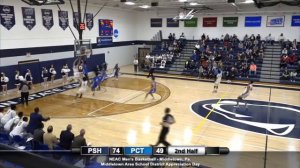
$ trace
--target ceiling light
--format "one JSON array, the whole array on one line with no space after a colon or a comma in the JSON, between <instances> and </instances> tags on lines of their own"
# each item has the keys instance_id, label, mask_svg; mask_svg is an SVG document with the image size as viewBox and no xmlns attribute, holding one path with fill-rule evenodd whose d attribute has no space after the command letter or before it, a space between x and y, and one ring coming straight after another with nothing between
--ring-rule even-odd
<instances>
[{"instance_id":1,"label":"ceiling light","mask_svg":"<svg viewBox=\"0 0 300 168\"><path fill-rule=\"evenodd\" d=\"M135 3L133 2L125 2L126 5L135 5Z\"/></svg>"},{"instance_id":2,"label":"ceiling light","mask_svg":"<svg viewBox=\"0 0 300 168\"><path fill-rule=\"evenodd\" d=\"M191 2L190 5L193 6L200 5L196 2Z\"/></svg>"},{"instance_id":3,"label":"ceiling light","mask_svg":"<svg viewBox=\"0 0 300 168\"><path fill-rule=\"evenodd\" d=\"M245 0L244 3L248 4L253 3L255 2L252 0Z\"/></svg>"},{"instance_id":4,"label":"ceiling light","mask_svg":"<svg viewBox=\"0 0 300 168\"><path fill-rule=\"evenodd\" d=\"M143 5L138 7L145 9L150 8L150 6L148 5Z\"/></svg>"},{"instance_id":5,"label":"ceiling light","mask_svg":"<svg viewBox=\"0 0 300 168\"><path fill-rule=\"evenodd\" d=\"M179 0L179 2L187 2L187 0Z\"/></svg>"}]
</instances>

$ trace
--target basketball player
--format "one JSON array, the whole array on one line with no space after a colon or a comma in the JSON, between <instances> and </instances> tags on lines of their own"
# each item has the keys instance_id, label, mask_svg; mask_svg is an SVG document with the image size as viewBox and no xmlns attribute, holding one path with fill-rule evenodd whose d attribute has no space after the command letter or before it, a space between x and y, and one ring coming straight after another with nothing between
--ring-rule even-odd
<instances>
[{"instance_id":1,"label":"basketball player","mask_svg":"<svg viewBox=\"0 0 300 168\"><path fill-rule=\"evenodd\" d=\"M114 68L114 76L116 79L117 81L118 79L120 68L118 66L118 64L116 64Z\"/></svg>"},{"instance_id":2,"label":"basketball player","mask_svg":"<svg viewBox=\"0 0 300 168\"><path fill-rule=\"evenodd\" d=\"M53 65L54 64L52 64L49 70L51 77L51 83L53 83L55 78L56 73L57 73Z\"/></svg>"},{"instance_id":3,"label":"basketball player","mask_svg":"<svg viewBox=\"0 0 300 168\"><path fill-rule=\"evenodd\" d=\"M25 75L25 80L26 80L28 85L31 86L33 83L33 78L30 70L28 68L27 71Z\"/></svg>"},{"instance_id":4,"label":"basketball player","mask_svg":"<svg viewBox=\"0 0 300 168\"><path fill-rule=\"evenodd\" d=\"M103 76L100 74L98 74L98 75L94 77L92 83L91 88L93 93L93 97L95 95L95 91L98 90L100 90L100 86L102 81L104 80L104 76Z\"/></svg>"},{"instance_id":5,"label":"basketball player","mask_svg":"<svg viewBox=\"0 0 300 168\"><path fill-rule=\"evenodd\" d=\"M218 74L216 76L216 80L215 80L213 93L217 93L218 87L221 81L222 77L222 72L219 68L218 70Z\"/></svg>"},{"instance_id":6,"label":"basketball player","mask_svg":"<svg viewBox=\"0 0 300 168\"><path fill-rule=\"evenodd\" d=\"M153 93L156 93L156 86L155 77L152 76L151 88L147 94L146 93L145 100L147 98L149 94L151 95L153 99L155 99Z\"/></svg>"},{"instance_id":7,"label":"basketball player","mask_svg":"<svg viewBox=\"0 0 300 168\"><path fill-rule=\"evenodd\" d=\"M245 102L245 106L247 109L247 103L248 102L244 101L246 97L247 98L250 94L250 93L253 89L253 81L250 81L247 86L244 92L239 96L238 95L237 102L237 103L235 107L239 108L239 102L243 101Z\"/></svg>"},{"instance_id":8,"label":"basketball player","mask_svg":"<svg viewBox=\"0 0 300 168\"><path fill-rule=\"evenodd\" d=\"M165 111L165 116L163 118L161 123L159 124L163 126L162 127L158 140L158 142L153 146L158 146L161 143L166 146L170 146L171 145L170 143L166 141L166 137L170 129L170 125L175 123L175 119L174 118L170 113L171 109L170 108L166 108ZM152 146L154 145L150 145Z\"/></svg>"},{"instance_id":9,"label":"basketball player","mask_svg":"<svg viewBox=\"0 0 300 168\"><path fill-rule=\"evenodd\" d=\"M68 75L70 71L70 70L67 64L66 64L62 67L61 72L63 79L63 85L67 84L68 80Z\"/></svg>"},{"instance_id":10,"label":"basketball player","mask_svg":"<svg viewBox=\"0 0 300 168\"><path fill-rule=\"evenodd\" d=\"M83 93L85 93L87 89L87 82L88 84L87 79L86 77L83 77L80 88L79 89L76 95L75 100L78 98L82 98Z\"/></svg>"},{"instance_id":11,"label":"basketball player","mask_svg":"<svg viewBox=\"0 0 300 168\"><path fill-rule=\"evenodd\" d=\"M21 83L20 73L17 69L15 72L16 73L15 76L15 84L17 91L18 92L19 92L19 88Z\"/></svg>"}]
</instances>

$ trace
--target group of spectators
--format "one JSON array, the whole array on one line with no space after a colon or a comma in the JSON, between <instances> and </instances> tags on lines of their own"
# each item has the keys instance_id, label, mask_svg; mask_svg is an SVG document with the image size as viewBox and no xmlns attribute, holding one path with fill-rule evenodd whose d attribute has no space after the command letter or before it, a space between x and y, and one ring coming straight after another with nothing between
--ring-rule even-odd
<instances>
[{"instance_id":1,"label":"group of spectators","mask_svg":"<svg viewBox=\"0 0 300 168\"><path fill-rule=\"evenodd\" d=\"M210 39L208 35L203 34L200 40L196 43L194 51L190 59L186 61L186 68L194 71L198 70L200 78L214 78L217 74L218 70L223 70L223 76L229 80L233 79L238 76L239 77L243 77L256 76L257 68L257 64L263 57L263 52L265 47L265 43L261 40L261 36L259 34L255 37L253 33L249 38L246 34L242 42L235 34L231 35L227 34L226 35L222 35L220 39Z\"/></svg>"},{"instance_id":2,"label":"group of spectators","mask_svg":"<svg viewBox=\"0 0 300 168\"><path fill-rule=\"evenodd\" d=\"M24 116L23 112L17 112L16 105L11 105L9 109L4 113L4 109L0 107L0 132L8 134L10 138L10 144L14 144L14 139L18 138L25 140L31 138L33 142L32 149L39 149L39 146L43 145L47 145L50 150L57 149L64 150L69 150L72 148L79 148L82 146L88 146L84 137L86 131L83 129L80 130L80 134L76 137L72 132L72 124L67 125L66 130L62 130L58 139L53 133L54 127L50 124L44 132L44 126L43 122L50 120L50 117L44 117L40 114L40 110L37 106L34 110L35 111L31 113L29 118Z\"/></svg>"},{"instance_id":3,"label":"group of spectators","mask_svg":"<svg viewBox=\"0 0 300 168\"><path fill-rule=\"evenodd\" d=\"M281 79L286 80L290 80L291 82L295 82L296 80L297 75L300 74L300 66L299 47L295 38L292 42L288 40L287 41L283 41L281 42L282 46L281 59L280 66L282 74L281 75Z\"/></svg>"}]
</instances>

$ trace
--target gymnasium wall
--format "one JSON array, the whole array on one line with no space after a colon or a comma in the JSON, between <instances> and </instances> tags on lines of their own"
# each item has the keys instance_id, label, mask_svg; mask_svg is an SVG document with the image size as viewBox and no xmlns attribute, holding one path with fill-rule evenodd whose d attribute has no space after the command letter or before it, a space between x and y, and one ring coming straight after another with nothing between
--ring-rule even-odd
<instances>
[{"instance_id":1,"label":"gymnasium wall","mask_svg":"<svg viewBox=\"0 0 300 168\"><path fill-rule=\"evenodd\" d=\"M151 38L152 35L159 30L162 30L163 34L163 38L167 38L170 33L175 33L178 38L183 31L188 39L199 39L203 33L208 34L212 38L220 38L222 34L227 34L225 33L231 34L235 33L239 38L243 38L246 33L249 35L254 34L260 34L264 38L270 33L277 39L280 33L284 33L285 37L291 40L296 39L300 42L300 27L291 27L291 14L282 14L278 13L279 16L285 15L285 27L266 27L267 16L273 16L276 14L269 14L267 15L259 14L256 16L262 16L261 27L244 27L245 16L254 16L257 14L237 15L219 15L221 14L201 15L197 14L198 20L198 27L192 28L184 27L184 22L180 20L179 27L175 28L170 27L166 27L166 18L173 18L176 14L161 14L154 12L145 12L138 15L137 22L137 34L138 40L145 40ZM223 16L228 17L239 17L238 23L238 27L223 27ZM202 27L202 21L203 17L218 17L217 23L217 27ZM150 28L150 18L163 18L163 26L160 28Z\"/></svg>"},{"instance_id":2,"label":"gymnasium wall","mask_svg":"<svg viewBox=\"0 0 300 168\"><path fill-rule=\"evenodd\" d=\"M61 65L67 61L71 63L74 59L73 49L74 42L74 38L69 28L64 30L59 26L58 13L58 7L53 5L49 6L30 6L20 0L0 0L0 5L9 5L14 6L16 23L9 31L0 24L0 63L1 71L7 71L9 76L13 76L14 70L16 69L19 61L25 61L38 59L41 63L41 64L49 66L51 61L55 61L55 65ZM83 34L83 39L91 39L91 43L96 43L96 39L99 35L98 19L112 19L114 22L114 29L118 29L119 33L119 37L113 37L113 42L120 42L125 43L120 45L104 46L97 46L93 51L93 55L101 55L101 57L95 57L94 63L101 64L105 59L108 64L108 68L112 68L117 62L121 66L131 64L133 60L133 56L137 53L137 47L130 43L136 39L135 22L135 12L120 9L104 8L94 19L94 26L91 30L86 29ZM32 30L28 30L23 24L23 17L21 7L31 7L35 8L35 13L36 25ZM54 26L48 31L42 24L42 18L41 9L53 9ZM60 5L61 9L68 12L69 26L78 39L78 34L73 25L73 13L68 0L65 5ZM86 12L95 14L102 7L94 4L89 4ZM77 5L72 0L74 9L77 12ZM26 52L31 52L31 56L26 56ZM85 4L81 4L83 13ZM61 67L57 67L57 70L60 71ZM41 78L38 76L34 78Z\"/></svg>"}]
</instances>

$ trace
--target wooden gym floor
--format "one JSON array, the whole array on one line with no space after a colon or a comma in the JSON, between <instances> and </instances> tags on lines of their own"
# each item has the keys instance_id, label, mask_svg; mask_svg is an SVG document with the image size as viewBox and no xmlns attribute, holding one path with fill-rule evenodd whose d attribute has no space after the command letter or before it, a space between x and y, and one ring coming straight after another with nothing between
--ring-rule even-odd
<instances>
[{"instance_id":1,"label":"wooden gym floor","mask_svg":"<svg viewBox=\"0 0 300 168\"><path fill-rule=\"evenodd\" d=\"M142 76L126 75L122 75L119 80L108 79L102 86L102 90L97 92L94 98L89 90L79 102L74 102L74 98L77 88L43 98L31 101L29 107L24 107L18 104L18 111L24 111L28 115L33 109L36 106L40 107L42 114L51 117L50 121L46 122L45 128L49 125L54 125L54 134L59 137L60 131L64 129L68 124L72 124L74 134L78 135L80 128L86 129L86 140L94 146L147 146L156 142L161 128L159 124L164 114L164 109L169 106L172 110L172 115L176 118L176 123L172 125L167 140L173 145L191 145L222 146L227 147L232 151L265 151L266 136L262 134L222 125L200 116L191 111L190 107L192 103L203 100L224 98L229 99L234 99L244 91L244 86L239 85L221 84L218 93L212 94L213 83L172 79L162 78L155 78L158 83L158 91L155 95L155 101L150 96L144 101L144 97L150 86L150 80ZM298 106L300 106L300 91L277 89L272 89L271 97L269 97L270 88L256 87L247 99L267 102L269 99L274 102ZM268 151L300 151L300 141L296 138L289 138L270 135L268 141ZM11 91L7 97L1 96L1 101L19 96L15 91ZM121 67L121 72L130 72L133 66ZM35 85L33 92L42 90L41 86ZM56 87L60 85L60 81L54 81L57 83L49 87Z\"/></svg>"}]
</instances>

